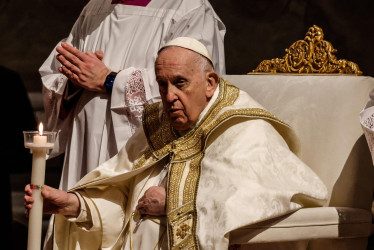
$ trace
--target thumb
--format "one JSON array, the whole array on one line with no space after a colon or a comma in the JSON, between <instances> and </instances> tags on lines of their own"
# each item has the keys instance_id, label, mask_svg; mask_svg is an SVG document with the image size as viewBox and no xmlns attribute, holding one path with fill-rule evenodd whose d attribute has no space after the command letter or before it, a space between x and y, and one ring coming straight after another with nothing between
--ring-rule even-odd
<instances>
[{"instance_id":1,"label":"thumb","mask_svg":"<svg viewBox=\"0 0 374 250\"><path fill-rule=\"evenodd\" d=\"M41 193L43 197L43 198L48 199L50 198L52 194L53 188L50 187L46 185L43 186L43 191L42 189Z\"/></svg>"},{"instance_id":2,"label":"thumb","mask_svg":"<svg viewBox=\"0 0 374 250\"><path fill-rule=\"evenodd\" d=\"M104 55L103 51L99 50L95 52L96 57L100 60L102 60L104 56Z\"/></svg>"}]
</instances>

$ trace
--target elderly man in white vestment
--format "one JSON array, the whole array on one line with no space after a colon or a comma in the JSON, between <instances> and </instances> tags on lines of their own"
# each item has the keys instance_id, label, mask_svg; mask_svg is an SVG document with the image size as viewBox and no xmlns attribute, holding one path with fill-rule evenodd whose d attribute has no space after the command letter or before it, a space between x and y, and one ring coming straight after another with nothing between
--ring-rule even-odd
<instances>
[{"instance_id":1,"label":"elderly man in white vestment","mask_svg":"<svg viewBox=\"0 0 374 250\"><path fill-rule=\"evenodd\" d=\"M297 142L292 128L265 110L247 94L223 79L214 71L210 54L204 45L194 39L181 37L172 40L161 49L155 63L155 71L162 102L149 105L143 113L143 125L120 151L117 155L88 174L69 193L46 186L42 193L45 199L45 213L56 213L54 245L55 249L228 249L229 235L231 231L244 226L295 211L304 206L316 206L327 197L326 187L312 170L302 163L292 151L297 152ZM31 189L26 185L25 207L29 210L32 206Z\"/></svg>"},{"instance_id":2,"label":"elderly man in white vestment","mask_svg":"<svg viewBox=\"0 0 374 250\"><path fill-rule=\"evenodd\" d=\"M214 64L218 73L225 74L224 43L225 27L207 0L90 0L82 11L65 42L59 43L41 67L40 72L43 84L43 96L48 130L59 131L55 147L50 157L65 153L60 189L69 190L86 174L105 161L117 154L129 138L141 124L142 110L149 104L160 101L157 84L154 78L154 62L158 51L167 41L180 36L193 37L205 44L212 55Z\"/></svg>"}]
</instances>

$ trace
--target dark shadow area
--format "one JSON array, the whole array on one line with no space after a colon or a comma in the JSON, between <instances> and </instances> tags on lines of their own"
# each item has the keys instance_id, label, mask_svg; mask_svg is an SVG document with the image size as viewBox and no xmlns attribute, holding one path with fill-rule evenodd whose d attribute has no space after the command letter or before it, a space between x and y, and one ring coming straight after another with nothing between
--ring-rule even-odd
<instances>
[{"instance_id":1,"label":"dark shadow area","mask_svg":"<svg viewBox=\"0 0 374 250\"><path fill-rule=\"evenodd\" d=\"M35 130L36 122L31 104L28 98L27 92L22 80L18 73L1 66L0 67L0 83L4 94L0 100L0 104L2 108L3 138L0 147L1 157L3 160L1 180L4 195L3 200L3 207L6 212L4 222L5 228L12 228L12 218L13 218L11 193L12 189L10 181L10 175L20 173L31 171L31 156L28 150L24 149L23 131L28 130ZM4 230L4 246L10 246L3 249L11 249L11 230Z\"/></svg>"},{"instance_id":2,"label":"dark shadow area","mask_svg":"<svg viewBox=\"0 0 374 250\"><path fill-rule=\"evenodd\" d=\"M362 135L354 145L342 170L332 190L330 206L343 207L352 206L349 204L355 204L355 207L369 210L371 209L374 186L374 169L369 149L364 135Z\"/></svg>"},{"instance_id":3,"label":"dark shadow area","mask_svg":"<svg viewBox=\"0 0 374 250\"><path fill-rule=\"evenodd\" d=\"M374 76L374 46L374 33L369 31L374 24L374 2L370 0L363 0L358 3L354 1L344 0L332 0L328 1L322 0L249 0L243 1L215 0L210 2L226 26L227 30L225 38L226 62L227 74L245 74L255 69L262 60L276 58L282 58L285 54L285 49L298 40L303 40L309 27L315 24L323 29L327 41L331 42L334 47L338 51L336 55L338 59L346 59L357 63L365 75Z\"/></svg>"}]
</instances>

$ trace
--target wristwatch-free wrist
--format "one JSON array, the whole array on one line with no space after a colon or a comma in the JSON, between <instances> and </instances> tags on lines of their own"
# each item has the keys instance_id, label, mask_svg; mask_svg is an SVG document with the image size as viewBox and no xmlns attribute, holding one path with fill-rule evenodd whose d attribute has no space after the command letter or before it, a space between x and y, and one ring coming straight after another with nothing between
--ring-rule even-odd
<instances>
[{"instance_id":1,"label":"wristwatch-free wrist","mask_svg":"<svg viewBox=\"0 0 374 250\"><path fill-rule=\"evenodd\" d=\"M109 95L112 91L112 90L115 78L116 78L117 72L111 72L106 78L106 79L104 83L105 89L106 87L106 91Z\"/></svg>"}]
</instances>

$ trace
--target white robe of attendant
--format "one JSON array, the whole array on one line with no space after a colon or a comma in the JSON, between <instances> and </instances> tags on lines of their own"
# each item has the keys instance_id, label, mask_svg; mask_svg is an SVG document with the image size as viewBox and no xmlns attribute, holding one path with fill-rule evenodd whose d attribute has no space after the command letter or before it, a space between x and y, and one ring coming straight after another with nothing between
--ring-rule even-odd
<instances>
[{"instance_id":1,"label":"white robe of attendant","mask_svg":"<svg viewBox=\"0 0 374 250\"><path fill-rule=\"evenodd\" d=\"M198 242L201 249L227 249L230 232L238 228L292 212L306 205L316 206L327 197L327 189L318 176L292 152L283 138L268 121L260 119L251 119L239 123L229 120L215 129L219 136L213 132L207 140L207 146L201 164L201 172L196 203L197 215L197 232ZM82 179L74 190L82 195L86 212L81 213L79 223L69 222L64 216L56 215L55 249L129 249L131 238L133 249L153 249L159 241L165 242L163 233L164 227L148 220L140 223L137 228L137 218L130 215L135 209L138 200L149 187L159 182L161 178L159 173L168 162L167 157L159 160L159 164L151 165L145 163L142 168L131 170L141 154L148 148L144 143L148 141L141 127L117 155L97 168ZM247 108L262 108L246 93L241 91L234 105L224 108L224 111ZM163 249L160 243L156 249ZM208 107L204 110L203 115L207 112Z\"/></svg>"},{"instance_id":2,"label":"white robe of attendant","mask_svg":"<svg viewBox=\"0 0 374 250\"><path fill-rule=\"evenodd\" d=\"M112 157L118 152L141 123L142 111L146 105L160 100L154 72L154 63L158 50L168 41L176 37L185 36L196 38L206 46L211 54L214 62L216 71L221 74L225 74L224 46L223 42L225 31L225 27L207 0L151 0L146 7L117 4L111 4L111 0L91 0L85 7L73 27L66 41L83 52L102 50L104 54L103 62L113 71L117 72L121 70L115 79L113 91L111 97L107 95L84 90L75 107L65 119L59 119L61 102L67 81L66 77L58 72L59 63L56 59L57 52L54 50L40 68L43 85L43 94L47 123L47 129L59 132L54 149L50 157L65 153L64 165L61 180L60 189L67 190L71 188L86 174L108 159Z\"/></svg>"},{"instance_id":3,"label":"white robe of attendant","mask_svg":"<svg viewBox=\"0 0 374 250\"><path fill-rule=\"evenodd\" d=\"M371 153L373 164L374 162L374 90L372 90L370 94L370 98L363 110L360 113L360 122Z\"/></svg>"}]
</instances>

